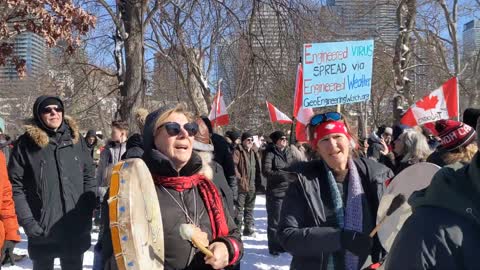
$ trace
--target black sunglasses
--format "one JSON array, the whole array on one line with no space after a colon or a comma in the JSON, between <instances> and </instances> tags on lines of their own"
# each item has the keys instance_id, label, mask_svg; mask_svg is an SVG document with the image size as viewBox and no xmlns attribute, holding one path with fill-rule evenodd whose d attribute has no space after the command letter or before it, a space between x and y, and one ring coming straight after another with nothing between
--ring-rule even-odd
<instances>
[{"instance_id":1,"label":"black sunglasses","mask_svg":"<svg viewBox=\"0 0 480 270\"><path fill-rule=\"evenodd\" d=\"M168 135L173 136L177 136L181 131L181 127L179 123L175 122L167 122L157 127L160 128L165 127L166 130ZM187 132L190 137L194 136L198 133L199 128L197 123L193 122L194 123L187 123L183 125L183 127Z\"/></svg>"},{"instance_id":2,"label":"black sunglasses","mask_svg":"<svg viewBox=\"0 0 480 270\"><path fill-rule=\"evenodd\" d=\"M59 107L46 107L41 110L42 115L43 114L49 114L53 112L54 111L58 113L60 113L64 111L63 108Z\"/></svg>"},{"instance_id":3,"label":"black sunglasses","mask_svg":"<svg viewBox=\"0 0 480 270\"><path fill-rule=\"evenodd\" d=\"M327 121L338 121L342 119L342 115L340 113L336 112L328 112L326 113L318 114L314 116L310 119L310 123L309 123L311 126L315 126Z\"/></svg>"}]
</instances>

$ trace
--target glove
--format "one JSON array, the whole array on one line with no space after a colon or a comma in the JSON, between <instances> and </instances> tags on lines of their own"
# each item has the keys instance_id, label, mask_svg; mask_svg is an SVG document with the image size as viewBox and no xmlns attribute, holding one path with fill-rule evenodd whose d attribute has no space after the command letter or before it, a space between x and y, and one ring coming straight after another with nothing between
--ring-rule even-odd
<instances>
[{"instance_id":1,"label":"glove","mask_svg":"<svg viewBox=\"0 0 480 270\"><path fill-rule=\"evenodd\" d=\"M31 218L25 222L23 226L25 230L26 235L29 237L38 237L43 235L44 234L44 230L35 219Z\"/></svg>"},{"instance_id":2,"label":"glove","mask_svg":"<svg viewBox=\"0 0 480 270\"><path fill-rule=\"evenodd\" d=\"M2 258L2 265L6 264L9 261L12 266L15 265L15 259L14 261L13 251L16 244L16 242L8 240L6 240L3 247L2 248L1 252Z\"/></svg>"},{"instance_id":3,"label":"glove","mask_svg":"<svg viewBox=\"0 0 480 270\"><path fill-rule=\"evenodd\" d=\"M348 230L343 230L341 236L341 243L343 248L347 250L360 257L370 254L373 244L373 239L367 234L357 232Z\"/></svg>"}]
</instances>

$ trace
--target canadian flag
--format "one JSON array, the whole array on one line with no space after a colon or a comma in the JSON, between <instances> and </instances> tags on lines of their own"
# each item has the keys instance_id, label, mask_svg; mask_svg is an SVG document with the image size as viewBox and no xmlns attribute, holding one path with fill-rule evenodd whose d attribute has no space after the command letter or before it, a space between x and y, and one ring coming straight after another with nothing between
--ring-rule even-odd
<instances>
[{"instance_id":1,"label":"canadian flag","mask_svg":"<svg viewBox=\"0 0 480 270\"><path fill-rule=\"evenodd\" d=\"M294 106L293 115L296 120L296 141L309 141L306 133L306 127L314 113L313 114L313 109L309 108L303 108L303 68L301 63L298 64L295 89Z\"/></svg>"},{"instance_id":2,"label":"canadian flag","mask_svg":"<svg viewBox=\"0 0 480 270\"><path fill-rule=\"evenodd\" d=\"M279 110L273 105L267 101L266 100L267 107L268 109L271 122L273 123L277 122L281 124L290 124L294 122L289 118L289 117Z\"/></svg>"},{"instance_id":3,"label":"canadian flag","mask_svg":"<svg viewBox=\"0 0 480 270\"><path fill-rule=\"evenodd\" d=\"M213 127L218 126L224 126L229 124L229 116L227 112L226 106L223 98L223 94L221 92L220 85L216 94L214 98L211 110L208 118L211 122Z\"/></svg>"},{"instance_id":4,"label":"canadian flag","mask_svg":"<svg viewBox=\"0 0 480 270\"><path fill-rule=\"evenodd\" d=\"M409 108L401 120L401 123L410 126L414 126L436 121L442 119L449 119L458 116L458 97L457 78L453 77L442 85L441 87L435 90L428 95L424 97Z\"/></svg>"}]
</instances>

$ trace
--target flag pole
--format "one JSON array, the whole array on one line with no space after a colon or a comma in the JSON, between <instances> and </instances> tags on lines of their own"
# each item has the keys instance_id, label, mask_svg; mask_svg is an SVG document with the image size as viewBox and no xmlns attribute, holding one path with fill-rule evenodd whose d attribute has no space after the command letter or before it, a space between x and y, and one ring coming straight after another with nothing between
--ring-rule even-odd
<instances>
[{"instance_id":1,"label":"flag pole","mask_svg":"<svg viewBox=\"0 0 480 270\"><path fill-rule=\"evenodd\" d=\"M292 117L292 123L290 129L289 143L290 145L293 144L293 140L292 139L294 130L294 126L296 122L296 118L294 117Z\"/></svg>"},{"instance_id":2,"label":"flag pole","mask_svg":"<svg viewBox=\"0 0 480 270\"><path fill-rule=\"evenodd\" d=\"M460 121L460 94L459 79L460 78L456 77L457 93L457 121Z\"/></svg>"}]
</instances>

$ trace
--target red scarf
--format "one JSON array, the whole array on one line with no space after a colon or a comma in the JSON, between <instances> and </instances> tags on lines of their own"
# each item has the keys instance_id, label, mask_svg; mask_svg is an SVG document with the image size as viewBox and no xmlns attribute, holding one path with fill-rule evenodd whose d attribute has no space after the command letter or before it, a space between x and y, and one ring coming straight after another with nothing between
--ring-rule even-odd
<instances>
[{"instance_id":1,"label":"red scarf","mask_svg":"<svg viewBox=\"0 0 480 270\"><path fill-rule=\"evenodd\" d=\"M215 185L203 175L195 174L191 176L169 177L154 175L153 177L155 185L161 185L167 188L171 188L179 192L193 188L194 186L198 187L200 195L204 203L209 216L213 238L215 238L228 235L229 231L223 207L222 200Z\"/></svg>"}]
</instances>

